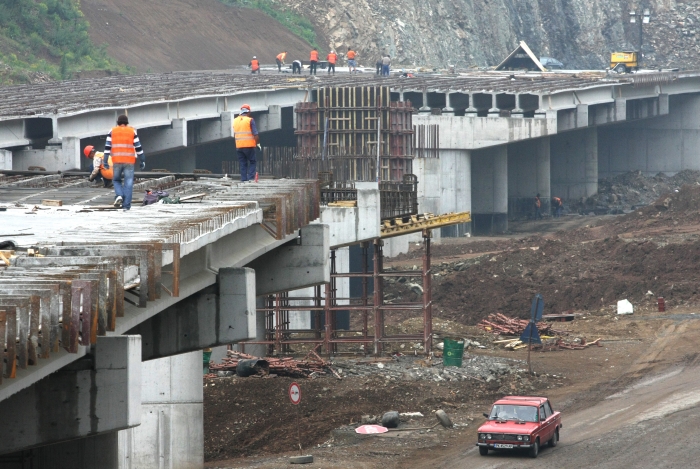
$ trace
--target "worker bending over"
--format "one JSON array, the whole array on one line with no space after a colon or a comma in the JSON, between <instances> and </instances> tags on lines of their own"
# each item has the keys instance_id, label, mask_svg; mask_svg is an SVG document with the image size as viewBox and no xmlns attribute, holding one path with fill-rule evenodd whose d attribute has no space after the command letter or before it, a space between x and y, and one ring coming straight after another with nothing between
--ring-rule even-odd
<instances>
[{"instance_id":1,"label":"worker bending over","mask_svg":"<svg viewBox=\"0 0 700 469\"><path fill-rule=\"evenodd\" d=\"M109 188L113 186L112 180L113 178L113 170L111 157L107 160L106 160L103 152L97 152L93 145L89 145L84 148L84 155L91 160L92 164L91 174L88 178L91 182L95 180L99 181L102 180L105 188Z\"/></svg>"},{"instance_id":2,"label":"worker bending over","mask_svg":"<svg viewBox=\"0 0 700 469\"><path fill-rule=\"evenodd\" d=\"M285 66L285 61L287 54L286 50L282 52L276 56L276 61L278 68L278 72L281 72L281 68L284 64Z\"/></svg>"},{"instance_id":3,"label":"worker bending over","mask_svg":"<svg viewBox=\"0 0 700 469\"><path fill-rule=\"evenodd\" d=\"M561 216L562 209L563 205L562 199L558 197L553 197L554 218L560 218Z\"/></svg>"},{"instance_id":4,"label":"worker bending over","mask_svg":"<svg viewBox=\"0 0 700 469\"><path fill-rule=\"evenodd\" d=\"M316 70L319 59L319 54L316 48L315 48L311 51L310 56L310 64L309 68L310 72L310 76L312 74L316 75Z\"/></svg>"},{"instance_id":5,"label":"worker bending over","mask_svg":"<svg viewBox=\"0 0 700 469\"><path fill-rule=\"evenodd\" d=\"M250 73L254 74L256 73L260 74L260 64L256 56L254 56L249 64L249 66L253 72Z\"/></svg>"},{"instance_id":6,"label":"worker bending over","mask_svg":"<svg viewBox=\"0 0 700 469\"><path fill-rule=\"evenodd\" d=\"M292 63L292 73L295 74L301 74L302 64L301 60L294 60Z\"/></svg>"},{"instance_id":7,"label":"worker bending over","mask_svg":"<svg viewBox=\"0 0 700 469\"><path fill-rule=\"evenodd\" d=\"M251 108L247 103L241 106L240 114L234 119L233 124L234 135L239 163L240 174L242 182L251 181L255 180L256 170L256 147L260 149L258 131L254 119L250 116Z\"/></svg>"},{"instance_id":8,"label":"worker bending over","mask_svg":"<svg viewBox=\"0 0 700 469\"><path fill-rule=\"evenodd\" d=\"M334 75L335 73L335 67L337 59L337 54L333 50L327 55L328 67L328 74L330 74L332 69Z\"/></svg>"},{"instance_id":9,"label":"worker bending over","mask_svg":"<svg viewBox=\"0 0 700 469\"><path fill-rule=\"evenodd\" d=\"M121 207L126 211L130 210L134 180L134 167L138 157L140 164L140 169L145 170L145 157L136 129L130 127L127 115L120 115L117 120L117 126L112 129L106 138L104 156L108 162L112 161L113 175L113 181L116 197L113 205L117 208Z\"/></svg>"}]
</instances>

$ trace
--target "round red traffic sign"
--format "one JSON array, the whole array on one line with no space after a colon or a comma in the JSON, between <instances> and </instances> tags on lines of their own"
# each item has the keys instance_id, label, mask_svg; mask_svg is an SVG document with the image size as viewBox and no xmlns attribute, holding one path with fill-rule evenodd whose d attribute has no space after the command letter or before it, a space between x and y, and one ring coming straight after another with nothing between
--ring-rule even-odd
<instances>
[{"instance_id":1,"label":"round red traffic sign","mask_svg":"<svg viewBox=\"0 0 700 469\"><path fill-rule=\"evenodd\" d=\"M292 404L297 405L300 403L301 399L301 390L299 385L295 382L294 382L290 384L288 391L289 397Z\"/></svg>"},{"instance_id":2,"label":"round red traffic sign","mask_svg":"<svg viewBox=\"0 0 700 469\"><path fill-rule=\"evenodd\" d=\"M355 429L355 432L359 434L376 434L385 433L389 430L385 427L377 425L363 425Z\"/></svg>"}]
</instances>

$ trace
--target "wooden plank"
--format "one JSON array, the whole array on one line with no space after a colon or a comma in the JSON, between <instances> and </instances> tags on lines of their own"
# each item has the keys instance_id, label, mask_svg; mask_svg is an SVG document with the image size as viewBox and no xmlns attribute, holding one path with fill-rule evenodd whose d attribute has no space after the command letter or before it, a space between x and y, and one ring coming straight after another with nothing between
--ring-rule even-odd
<instances>
[{"instance_id":1,"label":"wooden plank","mask_svg":"<svg viewBox=\"0 0 700 469\"><path fill-rule=\"evenodd\" d=\"M61 200L47 199L42 199L41 201L41 205L52 206L63 206L63 201Z\"/></svg>"}]
</instances>

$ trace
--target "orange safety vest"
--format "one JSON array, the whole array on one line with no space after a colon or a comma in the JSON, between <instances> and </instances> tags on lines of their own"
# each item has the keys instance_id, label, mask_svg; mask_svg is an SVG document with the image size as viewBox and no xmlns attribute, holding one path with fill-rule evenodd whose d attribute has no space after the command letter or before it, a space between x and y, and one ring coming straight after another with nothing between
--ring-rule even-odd
<instances>
[{"instance_id":1,"label":"orange safety vest","mask_svg":"<svg viewBox=\"0 0 700 469\"><path fill-rule=\"evenodd\" d=\"M284 62L285 58L286 58L286 54L284 53L279 53L276 58L282 62Z\"/></svg>"},{"instance_id":2,"label":"orange safety vest","mask_svg":"<svg viewBox=\"0 0 700 469\"><path fill-rule=\"evenodd\" d=\"M354 51L350 50L347 53L347 59L352 60L354 60L356 56L356 53Z\"/></svg>"},{"instance_id":3,"label":"orange safety vest","mask_svg":"<svg viewBox=\"0 0 700 469\"><path fill-rule=\"evenodd\" d=\"M330 54L328 54L327 59L330 64L335 64L337 59L337 55L332 53Z\"/></svg>"},{"instance_id":4,"label":"orange safety vest","mask_svg":"<svg viewBox=\"0 0 700 469\"><path fill-rule=\"evenodd\" d=\"M259 62L257 59L253 59L252 61L251 59L251 67L253 71L257 71L259 68Z\"/></svg>"},{"instance_id":5,"label":"orange safety vest","mask_svg":"<svg viewBox=\"0 0 700 469\"><path fill-rule=\"evenodd\" d=\"M112 156L110 155L108 159L108 164L109 168L105 170L104 161L104 156L102 161L102 163L99 168L100 168L100 172L102 177L106 179L113 179L113 169Z\"/></svg>"},{"instance_id":6,"label":"orange safety vest","mask_svg":"<svg viewBox=\"0 0 700 469\"><path fill-rule=\"evenodd\" d=\"M255 136L253 135L251 123L253 119L246 116L240 115L234 119L233 126L235 142L237 148L254 148L256 144Z\"/></svg>"},{"instance_id":7,"label":"orange safety vest","mask_svg":"<svg viewBox=\"0 0 700 469\"><path fill-rule=\"evenodd\" d=\"M134 145L135 129L129 126L117 126L112 129L111 134L112 143L110 160L111 160L116 164L135 164L137 155Z\"/></svg>"},{"instance_id":8,"label":"orange safety vest","mask_svg":"<svg viewBox=\"0 0 700 469\"><path fill-rule=\"evenodd\" d=\"M318 62L319 58L318 51L314 50L312 50L310 54L310 61L314 61Z\"/></svg>"}]
</instances>

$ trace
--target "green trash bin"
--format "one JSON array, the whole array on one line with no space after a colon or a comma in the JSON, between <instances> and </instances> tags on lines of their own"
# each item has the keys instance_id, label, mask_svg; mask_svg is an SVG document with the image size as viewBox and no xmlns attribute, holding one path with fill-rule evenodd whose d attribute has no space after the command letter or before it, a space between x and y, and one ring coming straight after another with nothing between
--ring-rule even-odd
<instances>
[{"instance_id":1,"label":"green trash bin","mask_svg":"<svg viewBox=\"0 0 700 469\"><path fill-rule=\"evenodd\" d=\"M203 352L203 374L208 374L209 372L209 365L212 353L211 349L205 349Z\"/></svg>"},{"instance_id":2,"label":"green trash bin","mask_svg":"<svg viewBox=\"0 0 700 469\"><path fill-rule=\"evenodd\" d=\"M462 363L464 348L464 340L456 340L445 338L443 341L443 366L452 366L461 367Z\"/></svg>"}]
</instances>

